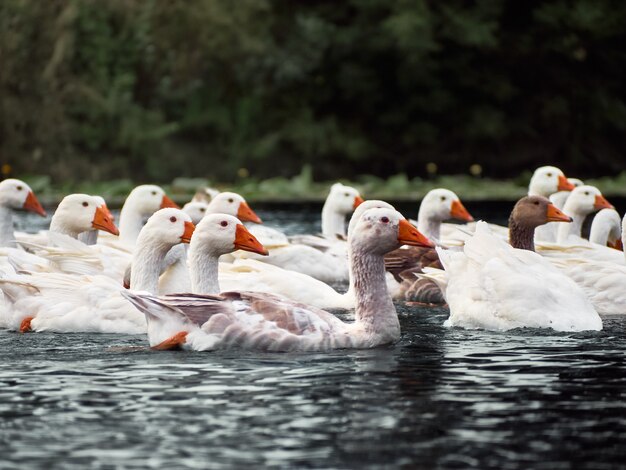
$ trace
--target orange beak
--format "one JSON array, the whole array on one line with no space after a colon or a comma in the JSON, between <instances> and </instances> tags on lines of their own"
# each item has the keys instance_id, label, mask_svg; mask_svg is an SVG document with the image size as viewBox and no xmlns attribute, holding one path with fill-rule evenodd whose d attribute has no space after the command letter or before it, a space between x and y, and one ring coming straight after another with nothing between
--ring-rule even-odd
<instances>
[{"instance_id":1,"label":"orange beak","mask_svg":"<svg viewBox=\"0 0 626 470\"><path fill-rule=\"evenodd\" d=\"M119 231L113 222L111 215L105 205L96 208L95 214L92 223L92 227L97 230L100 230L108 232L114 235L119 235Z\"/></svg>"},{"instance_id":2,"label":"orange beak","mask_svg":"<svg viewBox=\"0 0 626 470\"><path fill-rule=\"evenodd\" d=\"M606 208L610 209L615 208L601 195L597 195L595 196L594 207L597 211L598 210Z\"/></svg>"},{"instance_id":3,"label":"orange beak","mask_svg":"<svg viewBox=\"0 0 626 470\"><path fill-rule=\"evenodd\" d=\"M253 211L245 201L240 203L237 214L237 218L238 218L242 221L247 221L260 224L263 222L254 211Z\"/></svg>"},{"instance_id":4,"label":"orange beak","mask_svg":"<svg viewBox=\"0 0 626 470\"><path fill-rule=\"evenodd\" d=\"M576 188L575 187L572 183L569 182L565 176L559 174L558 179L558 188L557 186L558 191L571 191Z\"/></svg>"},{"instance_id":5,"label":"orange beak","mask_svg":"<svg viewBox=\"0 0 626 470\"><path fill-rule=\"evenodd\" d=\"M105 211L107 217L112 221L116 220L115 219L115 218L108 208L106 204L105 204L100 207Z\"/></svg>"},{"instance_id":6,"label":"orange beak","mask_svg":"<svg viewBox=\"0 0 626 470\"><path fill-rule=\"evenodd\" d=\"M621 239L617 239L614 243L608 242L607 245L611 248L621 251L623 251L623 243Z\"/></svg>"},{"instance_id":7,"label":"orange beak","mask_svg":"<svg viewBox=\"0 0 626 470\"><path fill-rule=\"evenodd\" d=\"M572 218L568 216L552 204L548 204L547 209L546 218L547 222L572 222Z\"/></svg>"},{"instance_id":8,"label":"orange beak","mask_svg":"<svg viewBox=\"0 0 626 470\"><path fill-rule=\"evenodd\" d=\"M400 221L398 229L398 241L402 244L410 245L415 246L434 247L435 245L426 237L422 234L412 225L405 219L401 220Z\"/></svg>"},{"instance_id":9,"label":"orange beak","mask_svg":"<svg viewBox=\"0 0 626 470\"><path fill-rule=\"evenodd\" d=\"M160 208L162 209L165 208L175 208L179 209L180 207L171 199L166 195L164 193L162 200Z\"/></svg>"},{"instance_id":10,"label":"orange beak","mask_svg":"<svg viewBox=\"0 0 626 470\"><path fill-rule=\"evenodd\" d=\"M26 199L23 205L23 209L29 211L34 212L38 214L43 217L46 217L47 214L34 194L31 190L28 194Z\"/></svg>"},{"instance_id":11,"label":"orange beak","mask_svg":"<svg viewBox=\"0 0 626 470\"><path fill-rule=\"evenodd\" d=\"M195 225L192 222L186 221L184 223L184 232L182 236L181 237L181 242L184 243L190 243L192 235L193 235L195 229Z\"/></svg>"},{"instance_id":12,"label":"orange beak","mask_svg":"<svg viewBox=\"0 0 626 470\"><path fill-rule=\"evenodd\" d=\"M267 256L269 253L267 249L241 224L237 224L236 229L234 245L236 249L239 249Z\"/></svg>"},{"instance_id":13,"label":"orange beak","mask_svg":"<svg viewBox=\"0 0 626 470\"><path fill-rule=\"evenodd\" d=\"M451 217L463 221L470 222L474 220L467 210L463 205L460 200L454 200L451 205L450 214Z\"/></svg>"},{"instance_id":14,"label":"orange beak","mask_svg":"<svg viewBox=\"0 0 626 470\"><path fill-rule=\"evenodd\" d=\"M361 196L357 195L354 200L353 209L355 209L361 204L365 201L364 200Z\"/></svg>"}]
</instances>

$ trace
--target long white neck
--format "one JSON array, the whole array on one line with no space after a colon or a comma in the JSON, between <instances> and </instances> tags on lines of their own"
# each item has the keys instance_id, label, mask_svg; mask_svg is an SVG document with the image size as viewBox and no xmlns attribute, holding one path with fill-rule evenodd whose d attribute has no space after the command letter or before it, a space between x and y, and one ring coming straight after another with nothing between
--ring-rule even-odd
<instances>
[{"instance_id":1,"label":"long white neck","mask_svg":"<svg viewBox=\"0 0 626 470\"><path fill-rule=\"evenodd\" d=\"M438 241L440 240L441 221L436 217L434 215L430 209L423 204L420 207L418 214L418 230L427 237L431 240Z\"/></svg>"},{"instance_id":2,"label":"long white neck","mask_svg":"<svg viewBox=\"0 0 626 470\"><path fill-rule=\"evenodd\" d=\"M59 233L63 234L76 239L80 232L78 232L66 224L63 220L62 216L55 214L52 218L49 230L52 232Z\"/></svg>"},{"instance_id":3,"label":"long white neck","mask_svg":"<svg viewBox=\"0 0 626 470\"><path fill-rule=\"evenodd\" d=\"M97 230L88 230L90 231L86 231L79 234L78 239L84 243L86 245L96 245L97 243L99 231Z\"/></svg>"},{"instance_id":4,"label":"long white neck","mask_svg":"<svg viewBox=\"0 0 626 470\"><path fill-rule=\"evenodd\" d=\"M621 234L621 228L618 217L617 225L613 224L611 219L605 218L601 218L598 214L592 223L589 238L590 242L606 246L608 242L614 242L620 238Z\"/></svg>"},{"instance_id":5,"label":"long white neck","mask_svg":"<svg viewBox=\"0 0 626 470\"><path fill-rule=\"evenodd\" d=\"M0 246L5 247L15 247L16 245L14 233L13 222L13 210L8 207L0 205Z\"/></svg>"},{"instance_id":6,"label":"long white neck","mask_svg":"<svg viewBox=\"0 0 626 470\"><path fill-rule=\"evenodd\" d=\"M119 238L124 244L134 245L143 226L144 220L144 216L132 201L127 200L121 210L118 228L120 233Z\"/></svg>"},{"instance_id":7,"label":"long white neck","mask_svg":"<svg viewBox=\"0 0 626 470\"><path fill-rule=\"evenodd\" d=\"M133 255L130 287L134 290L146 291L154 294L158 294L158 283L165 256L172 246L154 239L149 236L141 236L137 239L137 243Z\"/></svg>"},{"instance_id":8,"label":"long white neck","mask_svg":"<svg viewBox=\"0 0 626 470\"><path fill-rule=\"evenodd\" d=\"M380 336L392 341L398 338L400 334L400 326L396 310L387 289L385 271L384 260L382 256L373 254L362 249L358 245L353 243L350 247L351 251L350 260L352 267L352 276L354 280L354 291L356 298L355 321L369 334Z\"/></svg>"},{"instance_id":9,"label":"long white neck","mask_svg":"<svg viewBox=\"0 0 626 470\"><path fill-rule=\"evenodd\" d=\"M553 194L549 196L550 201L552 202L554 206L561 210L563 209L568 198L570 194L570 191L560 191L558 192Z\"/></svg>"},{"instance_id":10,"label":"long white neck","mask_svg":"<svg viewBox=\"0 0 626 470\"><path fill-rule=\"evenodd\" d=\"M328 200L324 204L322 211L322 234L326 237L334 237L337 235L346 236L346 232L345 215L338 212Z\"/></svg>"},{"instance_id":11,"label":"long white neck","mask_svg":"<svg viewBox=\"0 0 626 470\"><path fill-rule=\"evenodd\" d=\"M206 247L201 247L194 243L189 250L189 260L191 283L192 292L198 294L219 294L220 292L218 277L219 254L215 253L207 252Z\"/></svg>"},{"instance_id":12,"label":"long white neck","mask_svg":"<svg viewBox=\"0 0 626 470\"><path fill-rule=\"evenodd\" d=\"M569 200L565 204L563 211L573 219L571 223L562 223L559 225L557 237L557 243L565 243L570 236L571 235L581 238L582 228L583 223L588 213L583 211L577 206L573 204L568 204Z\"/></svg>"}]
</instances>

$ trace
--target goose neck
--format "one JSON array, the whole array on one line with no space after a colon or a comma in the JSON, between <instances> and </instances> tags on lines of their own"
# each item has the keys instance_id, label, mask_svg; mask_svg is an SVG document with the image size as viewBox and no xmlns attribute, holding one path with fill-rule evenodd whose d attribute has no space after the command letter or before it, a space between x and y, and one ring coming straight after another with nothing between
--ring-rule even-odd
<instances>
[{"instance_id":1,"label":"goose neck","mask_svg":"<svg viewBox=\"0 0 626 470\"><path fill-rule=\"evenodd\" d=\"M140 237L137 241L137 245L134 252L132 260L131 287L134 290L146 291L154 294L158 294L158 284L159 278L166 254L171 249L171 245L161 243L149 240L144 240Z\"/></svg>"},{"instance_id":2,"label":"goose neck","mask_svg":"<svg viewBox=\"0 0 626 470\"><path fill-rule=\"evenodd\" d=\"M423 205L420 208L418 215L418 230L431 240L440 240L441 221L433 215L429 209Z\"/></svg>"},{"instance_id":3,"label":"goose neck","mask_svg":"<svg viewBox=\"0 0 626 470\"><path fill-rule=\"evenodd\" d=\"M136 242L143 225L143 215L139 209L135 205L132 201L127 201L124 205L120 213L119 225L118 226L120 234L119 239L124 243L129 244L133 244Z\"/></svg>"},{"instance_id":4,"label":"goose neck","mask_svg":"<svg viewBox=\"0 0 626 470\"><path fill-rule=\"evenodd\" d=\"M326 201L322 209L322 234L326 237L335 237L338 235L345 237L346 236L345 215L337 211L329 201Z\"/></svg>"},{"instance_id":5,"label":"goose neck","mask_svg":"<svg viewBox=\"0 0 626 470\"><path fill-rule=\"evenodd\" d=\"M514 218L510 218L509 223L509 243L514 248L531 251L535 251L534 238L535 227L520 224Z\"/></svg>"},{"instance_id":6,"label":"goose neck","mask_svg":"<svg viewBox=\"0 0 626 470\"><path fill-rule=\"evenodd\" d=\"M189 250L189 256L190 272L192 292L198 294L219 294L220 290L218 276L219 258L219 254L202 250L193 243Z\"/></svg>"},{"instance_id":7,"label":"goose neck","mask_svg":"<svg viewBox=\"0 0 626 470\"><path fill-rule=\"evenodd\" d=\"M0 246L7 247L16 247L13 225L13 211L8 207L0 205Z\"/></svg>"},{"instance_id":8,"label":"goose neck","mask_svg":"<svg viewBox=\"0 0 626 470\"><path fill-rule=\"evenodd\" d=\"M350 256L352 281L356 301L355 322L361 326L365 332L371 335L382 335L391 340L398 339L400 332L400 327L397 313L387 289L384 262L384 257L362 250L357 246L352 246L352 252Z\"/></svg>"},{"instance_id":9,"label":"goose neck","mask_svg":"<svg viewBox=\"0 0 626 470\"><path fill-rule=\"evenodd\" d=\"M88 230L90 231L86 231L79 234L78 239L86 245L96 245L97 243L99 231L97 230Z\"/></svg>"},{"instance_id":10,"label":"goose neck","mask_svg":"<svg viewBox=\"0 0 626 470\"><path fill-rule=\"evenodd\" d=\"M65 223L60 216L53 216L51 222L49 230L52 232L59 233L77 239L79 234L80 233L73 229Z\"/></svg>"},{"instance_id":11,"label":"goose neck","mask_svg":"<svg viewBox=\"0 0 626 470\"><path fill-rule=\"evenodd\" d=\"M559 226L557 240L558 243L565 243L571 234L579 237L581 237L583 223L587 214L586 212L581 211L575 206L569 205L566 201L563 211L572 218L572 223L561 223Z\"/></svg>"}]
</instances>

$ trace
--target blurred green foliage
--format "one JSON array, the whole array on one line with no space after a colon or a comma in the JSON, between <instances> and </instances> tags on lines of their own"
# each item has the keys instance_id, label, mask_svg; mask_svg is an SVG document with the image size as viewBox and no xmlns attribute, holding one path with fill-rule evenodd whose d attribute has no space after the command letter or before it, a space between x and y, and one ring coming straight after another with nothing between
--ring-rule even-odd
<instances>
[{"instance_id":1,"label":"blurred green foliage","mask_svg":"<svg viewBox=\"0 0 626 470\"><path fill-rule=\"evenodd\" d=\"M228 182L248 173L258 178L276 178L262 185L288 195L291 183L305 186L315 179L354 178L361 173L393 178L385 183L395 191L410 191L415 177L426 177L426 163L436 161L439 173L467 173L470 164L481 163L485 176L511 176L545 163L555 163L577 177L625 169L626 3L607 0L557 0L514 2L502 0L451 1L401 0L290 1L286 0L3 0L0 4L0 162L11 165L14 172L45 173L58 182L102 181L122 178L168 182L177 176L202 177Z\"/></svg>"}]
</instances>

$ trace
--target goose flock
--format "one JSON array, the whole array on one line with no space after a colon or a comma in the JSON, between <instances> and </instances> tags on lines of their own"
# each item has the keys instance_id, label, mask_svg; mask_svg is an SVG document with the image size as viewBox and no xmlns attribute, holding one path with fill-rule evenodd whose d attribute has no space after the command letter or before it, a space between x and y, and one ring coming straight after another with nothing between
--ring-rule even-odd
<instances>
[{"instance_id":1,"label":"goose flock","mask_svg":"<svg viewBox=\"0 0 626 470\"><path fill-rule=\"evenodd\" d=\"M103 198L85 194L69 194L59 204L46 231L23 233L13 231L13 211L22 210L47 216L32 189L20 179L0 181L0 327L25 333L45 331L132 334L146 334L153 350L184 349L203 351L234 347L266 351L320 351L339 348L370 348L397 341L402 333L393 301L422 306L447 305L451 314L443 325L450 327L504 331L516 328L548 328L558 331L601 330L603 315L626 314L626 259L623 252L626 223L597 188L566 177L560 169L548 165L535 170L526 195L515 204L506 227L474 220L454 191L442 188L432 190L422 199L416 221L406 219L389 202L363 199L358 189L338 183L331 186L321 214L322 233L292 236L265 225L240 194L203 188L181 209L156 185L139 185L126 197L117 225ZM582 236L583 222L595 213L588 240ZM341 318L327 309L347 310ZM345 292L333 288L339 283L349 286Z\"/></svg>"}]
</instances>

